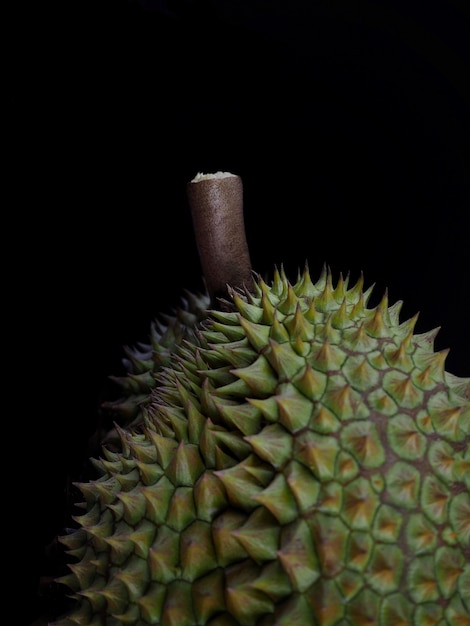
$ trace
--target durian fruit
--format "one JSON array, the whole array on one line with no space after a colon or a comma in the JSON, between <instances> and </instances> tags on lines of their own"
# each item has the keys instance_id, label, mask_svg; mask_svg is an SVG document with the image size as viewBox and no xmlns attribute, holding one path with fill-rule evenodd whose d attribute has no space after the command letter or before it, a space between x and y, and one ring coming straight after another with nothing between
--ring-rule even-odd
<instances>
[{"instance_id":1,"label":"durian fruit","mask_svg":"<svg viewBox=\"0 0 470 626\"><path fill-rule=\"evenodd\" d=\"M308 265L291 281L282 268L275 268L269 281L255 274L228 288L222 306L212 305L191 339L176 346L168 365L160 370L143 410L143 426L140 433L119 427L120 451L104 450L93 462L100 476L78 485L83 495L82 511L75 519L78 529L61 539L71 556L70 573L59 580L70 589L73 606L54 626L468 626L470 621L470 381L445 371L446 351L434 351L435 332L415 333L416 317L400 322L401 301L390 305L386 292L375 306L369 304L374 287L365 288L362 275L352 286L341 274L336 282L325 264L314 282ZM211 204L212 183L222 195L224 184L240 183L232 177L212 177L192 182L208 189L203 202ZM208 281L209 294L221 293L221 275Z\"/></svg>"}]
</instances>

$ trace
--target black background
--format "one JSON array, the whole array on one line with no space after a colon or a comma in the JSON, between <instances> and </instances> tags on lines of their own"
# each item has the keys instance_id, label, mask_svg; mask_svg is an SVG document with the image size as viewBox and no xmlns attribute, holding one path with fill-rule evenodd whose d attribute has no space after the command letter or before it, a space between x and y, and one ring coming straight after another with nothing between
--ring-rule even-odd
<instances>
[{"instance_id":1,"label":"black background","mask_svg":"<svg viewBox=\"0 0 470 626\"><path fill-rule=\"evenodd\" d=\"M253 268L267 277L281 264L293 279L307 260L314 280L326 262L336 277L349 272L353 282L363 271L367 287L375 282L377 298L387 289L390 301L403 300L402 321L419 312L417 333L441 327L434 348L450 349L445 368L458 376L469 377L469 225L470 191L469 8L465 2L414 3L410 2L317 2L90 0L80 2L16 7L7 26L6 201L4 283L9 295L3 309L14 319L3 327L5 344L13 341L15 358L8 361L11 383L5 394L15 406L9 426L21 448L22 472L17 491L29 525L27 586L30 620L41 610L35 593L45 547L67 523L66 491L87 453L87 441L96 424L98 403L107 392L107 375L120 372L122 347L146 340L151 320L179 303L184 289L200 290L201 273L186 196L186 183L199 171L227 170L240 175L244 182L245 221Z\"/></svg>"}]
</instances>

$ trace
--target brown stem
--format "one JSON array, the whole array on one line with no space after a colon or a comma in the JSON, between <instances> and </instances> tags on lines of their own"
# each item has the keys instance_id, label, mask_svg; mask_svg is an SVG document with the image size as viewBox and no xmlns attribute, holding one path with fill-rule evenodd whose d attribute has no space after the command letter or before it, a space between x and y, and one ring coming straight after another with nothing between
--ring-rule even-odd
<instances>
[{"instance_id":1,"label":"brown stem","mask_svg":"<svg viewBox=\"0 0 470 626\"><path fill-rule=\"evenodd\" d=\"M220 299L226 299L228 294L227 287L252 289L253 281L249 252L246 238L243 213L243 187L241 177L227 172L218 172L213 174L199 174L187 184L187 195L192 217L199 256L206 285L213 306L221 306Z\"/></svg>"}]
</instances>

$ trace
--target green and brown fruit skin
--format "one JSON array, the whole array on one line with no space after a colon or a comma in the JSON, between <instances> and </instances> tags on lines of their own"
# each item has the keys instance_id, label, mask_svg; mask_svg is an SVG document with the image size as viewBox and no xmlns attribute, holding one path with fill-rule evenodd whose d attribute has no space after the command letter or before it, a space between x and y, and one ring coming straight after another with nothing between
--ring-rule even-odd
<instances>
[{"instance_id":1,"label":"green and brown fruit skin","mask_svg":"<svg viewBox=\"0 0 470 626\"><path fill-rule=\"evenodd\" d=\"M70 613L54 623L58 626L464 626L470 624L470 422L469 381L445 372L446 351L434 352L434 332L414 334L417 316L400 324L401 301L389 307L386 294L376 307L366 308L373 288L364 291L362 277L352 288L341 276L335 286L326 268L314 284L306 267L293 284L277 269L270 284L258 278L253 293L231 292L233 311L210 311L190 342L182 342L160 373L145 406L142 433L120 429L121 451L103 450L102 458L93 461L101 477L79 485L84 498L76 532L61 538L74 560L62 582L69 586L76 603Z\"/></svg>"}]
</instances>

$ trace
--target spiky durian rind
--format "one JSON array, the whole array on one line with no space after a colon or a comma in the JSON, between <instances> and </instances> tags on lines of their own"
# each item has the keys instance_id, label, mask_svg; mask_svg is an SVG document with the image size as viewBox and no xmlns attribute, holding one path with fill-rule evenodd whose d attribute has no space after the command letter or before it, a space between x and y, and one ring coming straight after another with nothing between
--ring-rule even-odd
<instances>
[{"instance_id":1,"label":"spiky durian rind","mask_svg":"<svg viewBox=\"0 0 470 626\"><path fill-rule=\"evenodd\" d=\"M195 293L186 290L179 306L167 314L161 314L151 322L148 342L140 342L133 346L125 346L122 362L125 372L122 376L112 375L108 377L121 392L117 399L101 402L101 408L104 421L109 427L100 426L99 445L105 445L111 449L119 449L120 441L115 424L130 430L138 430L143 422L143 407L146 403L155 384L156 374L169 365L171 356L179 345L185 340L192 340L195 327L207 316L210 299L206 291Z\"/></svg>"},{"instance_id":2,"label":"spiky durian rind","mask_svg":"<svg viewBox=\"0 0 470 626\"><path fill-rule=\"evenodd\" d=\"M451 376L445 371L445 352L433 352L433 333L413 334L417 317L399 324L400 303L389 307L386 293L377 306L367 308L371 290L364 290L362 276L352 288L341 276L335 287L326 268L314 284L307 268L293 285L282 271L275 271L271 286L259 278L254 293L231 292L233 311L211 311L189 342L184 340L159 373L145 408L142 433L118 430L122 446L117 453L104 448L102 457L94 461L101 478L81 485L85 512L75 518L80 529L62 540L77 560L64 582L72 589L77 606L55 626L177 625L182 626L340 626L437 624L447 626L470 622L470 424L469 381Z\"/></svg>"}]
</instances>

